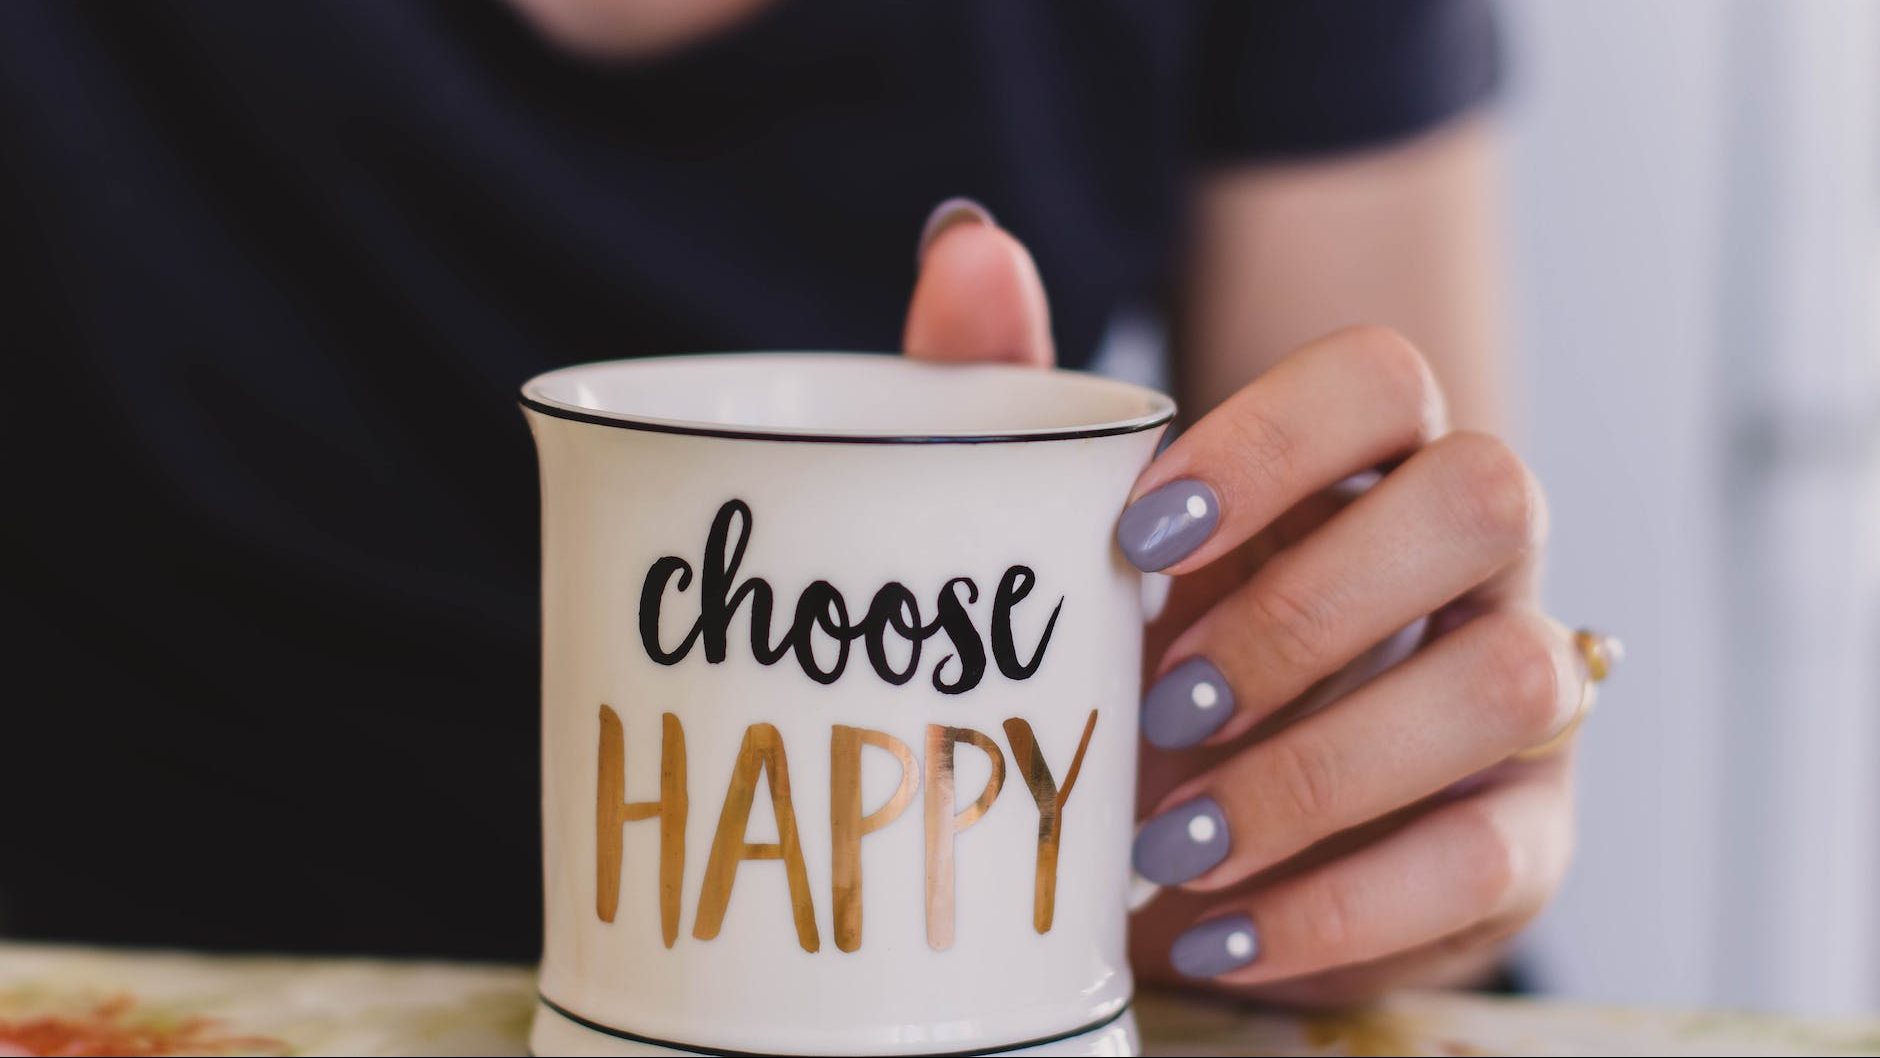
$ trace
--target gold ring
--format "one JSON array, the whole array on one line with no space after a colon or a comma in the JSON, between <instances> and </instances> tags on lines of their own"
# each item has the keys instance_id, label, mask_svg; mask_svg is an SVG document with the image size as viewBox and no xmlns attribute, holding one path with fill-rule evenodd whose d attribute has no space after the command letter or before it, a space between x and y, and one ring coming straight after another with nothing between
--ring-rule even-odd
<instances>
[{"instance_id":1,"label":"gold ring","mask_svg":"<svg viewBox=\"0 0 1880 1058\"><path fill-rule=\"evenodd\" d=\"M1573 632L1573 641L1587 668L1592 683L1604 682L1612 668L1624 659L1624 644L1616 637L1584 628Z\"/></svg>"},{"instance_id":2,"label":"gold ring","mask_svg":"<svg viewBox=\"0 0 1880 1058\"><path fill-rule=\"evenodd\" d=\"M1558 752L1571 740L1592 709L1597 697L1597 685L1605 680L1624 656L1623 644L1615 637L1584 628L1573 632L1572 639L1585 667L1587 677L1583 684L1580 699L1572 716L1561 730L1539 743L1515 753L1511 759L1526 762L1544 758Z\"/></svg>"}]
</instances>

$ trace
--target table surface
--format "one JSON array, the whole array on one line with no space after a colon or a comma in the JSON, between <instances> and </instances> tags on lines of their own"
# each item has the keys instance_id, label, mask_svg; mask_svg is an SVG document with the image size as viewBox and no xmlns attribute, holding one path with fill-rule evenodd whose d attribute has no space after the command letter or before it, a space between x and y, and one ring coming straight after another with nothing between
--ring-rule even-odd
<instances>
[{"instance_id":1,"label":"table surface","mask_svg":"<svg viewBox=\"0 0 1880 1058\"><path fill-rule=\"evenodd\" d=\"M378 960L219 956L0 943L0 1055L522 1055L533 1007L533 971L520 967ZM1880 1054L1880 1017L1839 1022L1736 1014L1611 1009L1444 993L1411 993L1369 1011L1328 1016L1298 1016L1157 993L1138 997L1137 1010L1149 1054L1214 1055L1242 1054L1435 1055L1516 1054Z\"/></svg>"}]
</instances>

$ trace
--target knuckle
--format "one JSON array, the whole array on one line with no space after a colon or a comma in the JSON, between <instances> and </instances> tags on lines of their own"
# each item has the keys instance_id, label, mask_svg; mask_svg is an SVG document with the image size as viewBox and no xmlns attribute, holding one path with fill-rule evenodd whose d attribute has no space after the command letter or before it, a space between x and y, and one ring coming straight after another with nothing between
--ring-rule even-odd
<instances>
[{"instance_id":1,"label":"knuckle","mask_svg":"<svg viewBox=\"0 0 1880 1058\"><path fill-rule=\"evenodd\" d=\"M1267 575L1257 580L1250 593L1256 634L1285 665L1296 671L1316 673L1335 651L1336 617L1329 601L1288 573L1285 564L1269 564Z\"/></svg>"},{"instance_id":2,"label":"knuckle","mask_svg":"<svg viewBox=\"0 0 1880 1058\"><path fill-rule=\"evenodd\" d=\"M1355 944L1360 912L1360 895L1351 883L1335 872L1328 873L1305 887L1297 906L1296 929L1311 952L1321 958L1339 956L1350 951Z\"/></svg>"},{"instance_id":3,"label":"knuckle","mask_svg":"<svg viewBox=\"0 0 1880 1058\"><path fill-rule=\"evenodd\" d=\"M1341 346L1364 358L1367 365L1380 366L1390 363L1422 362L1422 356L1413 343L1399 331L1387 326L1376 324L1357 324L1340 329L1334 335Z\"/></svg>"},{"instance_id":4,"label":"knuckle","mask_svg":"<svg viewBox=\"0 0 1880 1058\"><path fill-rule=\"evenodd\" d=\"M1254 479L1255 487L1282 487L1288 482L1298 454L1298 440L1291 431L1273 416L1244 402L1230 415L1225 417L1226 443L1230 460Z\"/></svg>"},{"instance_id":5,"label":"knuckle","mask_svg":"<svg viewBox=\"0 0 1880 1058\"><path fill-rule=\"evenodd\" d=\"M1523 739L1538 739L1551 733L1557 725L1562 709L1563 668L1556 648L1554 630L1536 613L1505 611L1483 617L1487 646L1484 679L1488 705L1505 716Z\"/></svg>"},{"instance_id":6,"label":"knuckle","mask_svg":"<svg viewBox=\"0 0 1880 1058\"><path fill-rule=\"evenodd\" d=\"M1478 804L1463 802L1452 819L1456 830L1451 849L1461 876L1460 880L1472 902L1486 916L1507 906L1513 898L1521 872L1521 855L1519 845L1493 812Z\"/></svg>"},{"instance_id":7,"label":"knuckle","mask_svg":"<svg viewBox=\"0 0 1880 1058\"><path fill-rule=\"evenodd\" d=\"M1363 377L1381 394L1385 407L1407 418L1407 427L1419 437L1431 437L1445 414L1441 390L1427 360L1411 341L1394 329L1376 325L1361 325L1345 329L1341 334Z\"/></svg>"},{"instance_id":8,"label":"knuckle","mask_svg":"<svg viewBox=\"0 0 1880 1058\"><path fill-rule=\"evenodd\" d=\"M1490 435L1472 432L1459 432L1443 439L1443 456L1450 470L1452 500L1461 528L1473 536L1522 548L1536 545L1544 531L1546 516L1542 493L1535 478L1517 454L1504 442Z\"/></svg>"},{"instance_id":9,"label":"knuckle","mask_svg":"<svg viewBox=\"0 0 1880 1058\"><path fill-rule=\"evenodd\" d=\"M1302 729L1297 729L1269 744L1263 771L1274 790L1278 802L1300 820L1323 820L1335 818L1339 788L1335 751L1320 738Z\"/></svg>"}]
</instances>

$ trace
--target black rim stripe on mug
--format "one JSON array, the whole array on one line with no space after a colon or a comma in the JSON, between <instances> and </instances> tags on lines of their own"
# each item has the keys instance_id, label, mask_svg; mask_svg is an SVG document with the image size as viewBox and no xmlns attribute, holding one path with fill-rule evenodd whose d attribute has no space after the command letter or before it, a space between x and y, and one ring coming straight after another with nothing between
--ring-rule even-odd
<instances>
[{"instance_id":1,"label":"black rim stripe on mug","mask_svg":"<svg viewBox=\"0 0 1880 1058\"><path fill-rule=\"evenodd\" d=\"M1043 442L1123 435L1160 427L1172 420L1175 411L1171 407L1150 419L1089 428L1045 429L1035 432L1011 434L913 435L820 434L712 427L622 418L558 406L523 395L518 402L525 408L553 417L607 427L648 432L745 440L810 443L938 445Z\"/></svg>"},{"instance_id":2,"label":"black rim stripe on mug","mask_svg":"<svg viewBox=\"0 0 1880 1058\"><path fill-rule=\"evenodd\" d=\"M789 1058L781 1053L728 1050L660 1039L630 1032L588 1019L565 1008L538 991L538 1000L550 1010L581 1027L620 1039L691 1054L723 1056L730 1058ZM1044 1037L968 1051L918 1052L900 1056L900 1058L968 1058L972 1056L1004 1053L1042 1046L1096 1032L1114 1023L1128 1011L1130 1004L1126 1003L1106 1017L1067 1031Z\"/></svg>"}]
</instances>

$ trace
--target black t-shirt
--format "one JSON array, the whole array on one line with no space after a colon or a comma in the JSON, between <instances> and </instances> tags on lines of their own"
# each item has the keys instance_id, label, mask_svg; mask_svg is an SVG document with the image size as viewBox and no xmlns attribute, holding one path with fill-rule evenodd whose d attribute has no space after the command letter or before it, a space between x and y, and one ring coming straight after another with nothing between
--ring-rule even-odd
<instances>
[{"instance_id":1,"label":"black t-shirt","mask_svg":"<svg viewBox=\"0 0 1880 1058\"><path fill-rule=\"evenodd\" d=\"M979 198L1033 250L1048 290L1061 360L1084 364L1113 312L1165 284L1188 176L1210 164L1342 149L1414 133L1483 97L1494 78L1492 33L1479 2L778 2L742 25L667 58L628 64L581 60L548 45L500 3L0 3L0 226L10 454L7 699L0 743L0 934L210 946L532 957L538 939L536 482L514 387L533 372L581 360L718 348L893 349L914 275L913 242L927 209L952 194Z\"/></svg>"}]
</instances>

